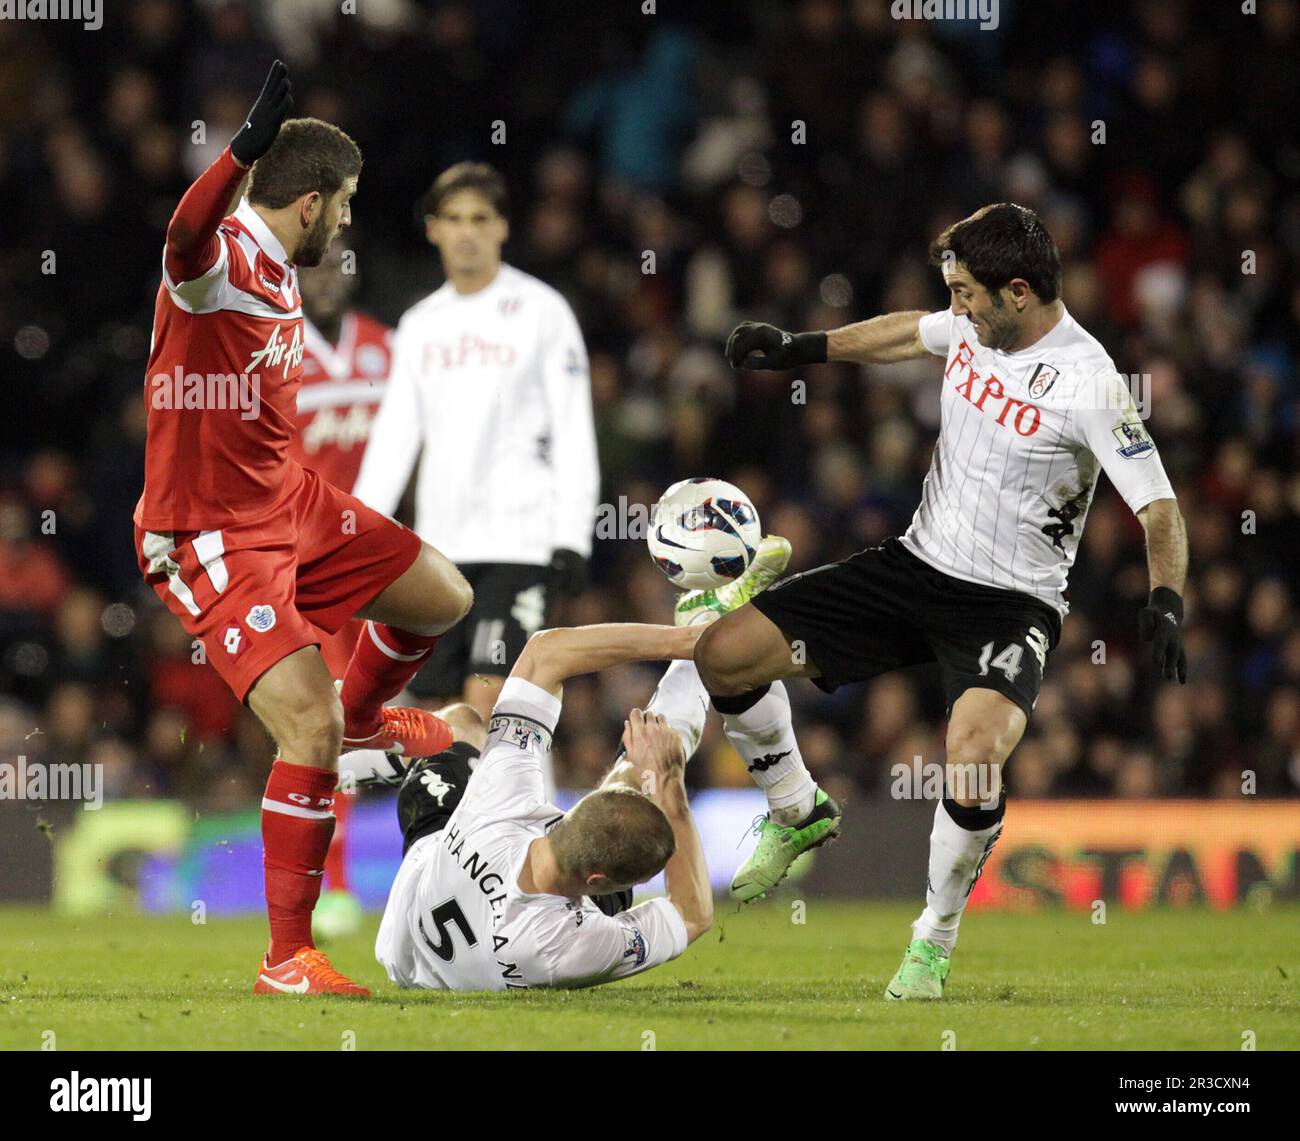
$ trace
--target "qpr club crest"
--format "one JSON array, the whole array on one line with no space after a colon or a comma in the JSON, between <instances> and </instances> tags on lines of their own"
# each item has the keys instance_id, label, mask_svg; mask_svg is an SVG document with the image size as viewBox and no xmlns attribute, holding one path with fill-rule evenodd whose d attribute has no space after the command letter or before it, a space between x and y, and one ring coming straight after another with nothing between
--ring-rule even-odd
<instances>
[{"instance_id":1,"label":"qpr club crest","mask_svg":"<svg viewBox=\"0 0 1300 1141\"><path fill-rule=\"evenodd\" d=\"M1031 399L1040 399L1053 387L1060 374L1058 370L1044 363L1039 363L1031 376L1028 387L1028 394Z\"/></svg>"},{"instance_id":2,"label":"qpr club crest","mask_svg":"<svg viewBox=\"0 0 1300 1141\"><path fill-rule=\"evenodd\" d=\"M258 633L264 633L272 629L276 623L276 616L273 608L269 605L257 605L252 607L245 618L245 622L249 628Z\"/></svg>"}]
</instances>

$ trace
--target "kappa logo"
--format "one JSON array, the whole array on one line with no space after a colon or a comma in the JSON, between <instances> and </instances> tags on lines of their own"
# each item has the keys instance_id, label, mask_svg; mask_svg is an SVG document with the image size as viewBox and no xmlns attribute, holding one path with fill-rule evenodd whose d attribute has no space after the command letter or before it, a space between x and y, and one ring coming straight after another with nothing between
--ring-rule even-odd
<instances>
[{"instance_id":1,"label":"kappa logo","mask_svg":"<svg viewBox=\"0 0 1300 1141\"><path fill-rule=\"evenodd\" d=\"M420 774L418 778L428 794L436 800L441 808L444 804L446 795L454 790L454 786L445 780L441 774L425 768Z\"/></svg>"},{"instance_id":2,"label":"kappa logo","mask_svg":"<svg viewBox=\"0 0 1300 1141\"><path fill-rule=\"evenodd\" d=\"M271 605L255 605L250 610L245 619L246 624L256 632L264 633L272 629L276 624L276 615Z\"/></svg>"},{"instance_id":3,"label":"kappa logo","mask_svg":"<svg viewBox=\"0 0 1300 1141\"><path fill-rule=\"evenodd\" d=\"M1039 363L1031 376L1028 387L1028 394L1031 399L1040 399L1052 388L1060 375L1058 370L1044 363Z\"/></svg>"},{"instance_id":4,"label":"kappa logo","mask_svg":"<svg viewBox=\"0 0 1300 1141\"><path fill-rule=\"evenodd\" d=\"M791 754L793 750L787 750L779 753L771 753L755 758L748 768L748 772L762 772L772 767Z\"/></svg>"}]
</instances>

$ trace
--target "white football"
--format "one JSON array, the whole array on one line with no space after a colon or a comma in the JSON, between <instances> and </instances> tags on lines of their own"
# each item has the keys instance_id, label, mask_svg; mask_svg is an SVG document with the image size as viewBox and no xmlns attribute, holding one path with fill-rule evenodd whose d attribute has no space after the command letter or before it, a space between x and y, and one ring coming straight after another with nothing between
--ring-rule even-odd
<instances>
[{"instance_id":1,"label":"white football","mask_svg":"<svg viewBox=\"0 0 1300 1141\"><path fill-rule=\"evenodd\" d=\"M763 534L757 512L749 498L734 485L716 478L695 478L679 481L667 490L652 511L647 543L654 562L674 585L686 590L714 588L734 579L747 569Z\"/></svg>"}]
</instances>

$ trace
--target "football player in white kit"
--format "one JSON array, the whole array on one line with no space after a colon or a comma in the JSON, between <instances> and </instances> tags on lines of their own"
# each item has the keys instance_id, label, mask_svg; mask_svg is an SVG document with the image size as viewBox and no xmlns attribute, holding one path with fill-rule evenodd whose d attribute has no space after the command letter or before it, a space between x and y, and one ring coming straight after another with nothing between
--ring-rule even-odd
<instances>
[{"instance_id":1,"label":"football player in white kit","mask_svg":"<svg viewBox=\"0 0 1300 1141\"><path fill-rule=\"evenodd\" d=\"M1165 678L1186 682L1182 599L1187 567L1186 532L1171 486L1127 385L1100 344L1070 316L1060 297L1061 263L1054 241L1034 211L1005 202L984 207L939 235L929 251L952 296L946 312L896 312L827 332L795 334L748 321L734 329L726 349L733 368L788 369L828 360L884 364L936 355L944 358L940 432L920 504L907 533L845 560L782 580L751 603L707 626L696 647L695 662L715 707L733 719L755 717L773 697L768 687L789 676L808 677L826 691L901 667L938 661L948 701L947 784L931 833L926 902L898 972L885 989L887 999L933 999L941 997L966 900L1001 829L1005 807L1000 768L1023 735L1067 607L1063 592L1100 471L1104 471L1145 528L1150 584L1149 604L1138 614L1138 632ZM756 850L737 874L732 893L752 899L780 881L794 858L839 826L832 804L819 789L765 821ZM804 781L797 745L778 765L754 774L757 781Z\"/></svg>"},{"instance_id":2,"label":"football player in white kit","mask_svg":"<svg viewBox=\"0 0 1300 1141\"><path fill-rule=\"evenodd\" d=\"M402 780L397 805L405 852L377 936L376 957L399 986L463 990L495 990L550 986L578 987L616 980L676 958L712 924L712 893L699 840L687 806L682 770L701 739L710 701L691 658L702 624L756 596L784 570L791 552L788 541L769 535L744 575L715 591L695 592L688 617L675 628L635 624L609 624L539 632L530 639L511 671L487 726L472 707L461 703L440 711L456 738L449 751L413 762ZM622 736L623 754L599 787L565 815L547 801L541 773L561 707L563 680L630 661L672 659L644 713L632 709ZM739 727L723 719L728 738L747 762L794 743L788 702L770 725ZM631 888L664 870L668 896L633 906Z\"/></svg>"},{"instance_id":3,"label":"football player in white kit","mask_svg":"<svg viewBox=\"0 0 1300 1141\"><path fill-rule=\"evenodd\" d=\"M488 717L505 678L528 637L545 623L556 597L581 591L591 550L600 479L586 349L576 318L559 291L501 260L509 231L506 183L499 173L485 164L465 162L445 170L434 182L423 204L427 238L438 250L447 281L404 314L394 335L392 375L372 428L353 494L382 512L394 512L417 462L414 529L422 536L434 535L474 590L474 602L466 619L444 635L408 688L430 709L458 696Z\"/></svg>"},{"instance_id":4,"label":"football player in white kit","mask_svg":"<svg viewBox=\"0 0 1300 1141\"><path fill-rule=\"evenodd\" d=\"M488 725L466 704L446 711L457 741L449 752L409 768L398 797L405 851L378 933L375 957L400 986L461 990L494 990L596 985L646 970L677 957L712 924L712 895L701 847L687 804L681 774L700 733L680 718L674 726L657 710L631 710L623 736L624 756L600 787L564 814L547 801L541 769L561 710L561 687L565 678L631 661L690 658L700 628L612 624L544 631L531 637L505 682ZM663 870L668 894L622 911L602 910L593 900L625 893ZM696 678L699 696L688 713L702 726L707 708ZM694 676L690 661L680 666Z\"/></svg>"}]
</instances>

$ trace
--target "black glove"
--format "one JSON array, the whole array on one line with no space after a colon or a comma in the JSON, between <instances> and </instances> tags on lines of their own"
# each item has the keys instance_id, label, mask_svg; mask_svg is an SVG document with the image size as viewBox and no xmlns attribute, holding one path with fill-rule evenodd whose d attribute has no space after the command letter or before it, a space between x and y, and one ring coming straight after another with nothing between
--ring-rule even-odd
<instances>
[{"instance_id":1,"label":"black glove","mask_svg":"<svg viewBox=\"0 0 1300 1141\"><path fill-rule=\"evenodd\" d=\"M812 363L821 363L827 361L827 334L823 332L792 334L768 324L747 321L740 324L731 332L726 345L725 354L732 367L762 370L785 370Z\"/></svg>"},{"instance_id":2,"label":"black glove","mask_svg":"<svg viewBox=\"0 0 1300 1141\"><path fill-rule=\"evenodd\" d=\"M550 585L553 592L564 597L573 597L581 593L585 589L587 582L587 568L586 559L577 552L567 549L558 549L553 552L550 564Z\"/></svg>"},{"instance_id":3,"label":"black glove","mask_svg":"<svg viewBox=\"0 0 1300 1141\"><path fill-rule=\"evenodd\" d=\"M293 109L292 90L286 65L277 59L272 66L260 95L250 112L244 125L231 141L230 150L237 161L244 166L250 166L270 149L284 120Z\"/></svg>"},{"instance_id":4,"label":"black glove","mask_svg":"<svg viewBox=\"0 0 1300 1141\"><path fill-rule=\"evenodd\" d=\"M1163 677L1172 681L1175 677L1184 685L1187 677L1187 658L1183 643L1182 621L1183 617L1183 600L1177 592L1165 587L1157 587L1151 591L1148 605L1138 613L1140 641L1152 643L1152 661L1161 671Z\"/></svg>"}]
</instances>

